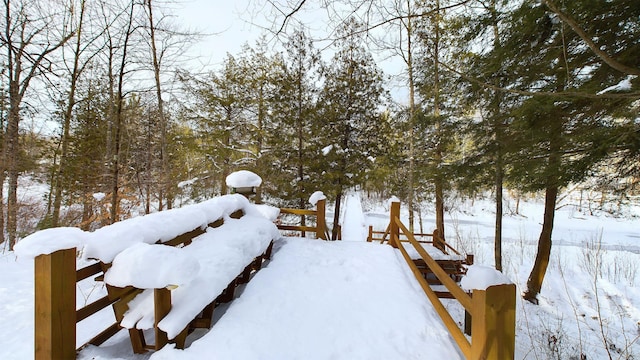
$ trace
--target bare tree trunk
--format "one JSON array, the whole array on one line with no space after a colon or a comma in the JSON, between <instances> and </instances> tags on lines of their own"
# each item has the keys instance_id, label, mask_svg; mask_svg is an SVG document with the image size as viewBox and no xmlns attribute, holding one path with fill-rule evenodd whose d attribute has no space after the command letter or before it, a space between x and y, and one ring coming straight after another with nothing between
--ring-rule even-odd
<instances>
[{"instance_id":1,"label":"bare tree trunk","mask_svg":"<svg viewBox=\"0 0 640 360\"><path fill-rule=\"evenodd\" d=\"M540 292L549 262L552 244L552 232L553 228L556 202L559 190L557 186L552 185L547 187L545 195L545 207L543 224L541 233L539 239L537 253L533 268L529 276L527 283L527 289L523 296L524 299L536 304L538 303L537 296Z\"/></svg>"},{"instance_id":2,"label":"bare tree trunk","mask_svg":"<svg viewBox=\"0 0 640 360\"><path fill-rule=\"evenodd\" d=\"M409 162L408 199L409 221L409 229L412 233L414 230L414 215L415 185L414 177L415 167L414 131L416 110L415 101L415 86L413 68L412 45L412 34L413 30L412 26L411 17L408 17L406 26L407 34L407 54L406 61L408 73L409 89ZM408 14L411 15L411 1L407 0Z\"/></svg>"},{"instance_id":3,"label":"bare tree trunk","mask_svg":"<svg viewBox=\"0 0 640 360\"><path fill-rule=\"evenodd\" d=\"M546 172L549 174L546 179L545 202L544 218L541 232L538 243L538 248L535 261L527 282L527 289L523 295L523 298L534 304L538 303L537 296L540 292L549 262L552 244L552 233L554 222L555 208L559 191L559 185L560 181L559 174L561 164L560 151L560 143L563 129L562 118L555 119L549 132L549 152Z\"/></svg>"},{"instance_id":4,"label":"bare tree trunk","mask_svg":"<svg viewBox=\"0 0 640 360\"><path fill-rule=\"evenodd\" d=\"M501 110L500 105L500 94L496 93L493 100L493 118L496 147L495 162L495 204L496 208L495 221L494 256L495 268L499 271L503 271L502 262L502 245L503 211L503 188L504 176L502 146L503 137L503 126L501 117L499 114ZM493 23L494 47L499 49L500 45L496 11L496 1L492 0L491 5L492 15L494 16Z\"/></svg>"},{"instance_id":5,"label":"bare tree trunk","mask_svg":"<svg viewBox=\"0 0 640 360\"><path fill-rule=\"evenodd\" d=\"M440 1L436 0L435 24L434 37L435 35L434 44L434 115L436 119L436 133L437 140L435 158L438 168L435 180L436 223L439 233L443 240L445 239L444 218L444 180L440 171L443 157L442 144L442 127L440 123L440 103L439 62L439 50L440 30L439 26L440 16L439 12L440 8Z\"/></svg>"},{"instance_id":6,"label":"bare tree trunk","mask_svg":"<svg viewBox=\"0 0 640 360\"><path fill-rule=\"evenodd\" d=\"M125 72L125 68L127 60L127 52L130 38L132 33L135 2L131 1L129 17L123 45L123 51L118 74L118 87L116 97L116 108L114 130L115 131L114 140L113 166L112 173L112 193L110 215L110 223L116 223L119 219L119 178L123 121L124 99L123 87Z\"/></svg>"},{"instance_id":7,"label":"bare tree trunk","mask_svg":"<svg viewBox=\"0 0 640 360\"><path fill-rule=\"evenodd\" d=\"M19 108L21 100L18 91L18 84L15 80L10 83L10 106L7 124L7 131L5 137L5 157L4 162L7 169L8 186L7 197L7 220L6 227L9 244L9 249L12 250L17 239L17 217L18 205L17 198L18 178L19 174L18 167L19 145L19 136L18 129L20 117L19 112Z\"/></svg>"},{"instance_id":8,"label":"bare tree trunk","mask_svg":"<svg viewBox=\"0 0 640 360\"><path fill-rule=\"evenodd\" d=\"M339 216L341 209L342 190L341 185L336 196L334 216L333 223L332 236L332 240L338 240L338 236L340 231Z\"/></svg>"},{"instance_id":9,"label":"bare tree trunk","mask_svg":"<svg viewBox=\"0 0 640 360\"><path fill-rule=\"evenodd\" d=\"M498 144L498 153L496 156L496 162L495 185L496 196L495 203L496 201L495 228L494 251L495 269L502 272L502 237L503 203L503 180L502 157L501 151Z\"/></svg>"},{"instance_id":10,"label":"bare tree trunk","mask_svg":"<svg viewBox=\"0 0 640 360\"><path fill-rule=\"evenodd\" d=\"M160 128L160 152L161 168L158 187L158 197L159 201L158 208L159 212L163 210L163 198L166 193L168 198L168 171L169 173L167 146L167 123L164 110L164 103L162 97L162 93L160 77L160 62L156 45L155 32L155 26L153 18L153 13L152 0L145 0L148 10L150 30L150 34L152 57L154 73L156 93L157 102L159 114Z\"/></svg>"},{"instance_id":11,"label":"bare tree trunk","mask_svg":"<svg viewBox=\"0 0 640 360\"><path fill-rule=\"evenodd\" d=\"M83 24L85 9L85 1L81 1L80 8L79 22L76 32L76 42L74 52L74 59L73 68L71 74L70 84L68 98L63 120L63 132L61 142L61 150L58 168L53 184L55 189L53 199L53 210L51 222L51 227L57 227L59 223L63 187L62 182L63 176L66 171L70 132L71 120L75 103L75 96L76 86L80 73L80 67L79 63L81 51L82 28Z\"/></svg>"}]
</instances>

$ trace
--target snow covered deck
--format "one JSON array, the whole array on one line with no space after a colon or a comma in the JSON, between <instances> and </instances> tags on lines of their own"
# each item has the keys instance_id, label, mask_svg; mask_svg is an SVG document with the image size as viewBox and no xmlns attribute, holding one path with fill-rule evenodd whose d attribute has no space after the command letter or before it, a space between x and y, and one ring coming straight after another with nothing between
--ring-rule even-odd
<instances>
[{"instance_id":1,"label":"snow covered deck","mask_svg":"<svg viewBox=\"0 0 640 360\"><path fill-rule=\"evenodd\" d=\"M175 349L170 345L152 355L150 359L194 359L205 358L228 359L433 359L459 359L463 358L438 316L402 259L398 251L387 245L358 242L329 242L299 238L286 238L276 243L272 260L269 265L261 270L208 333L184 350Z\"/></svg>"}]
</instances>

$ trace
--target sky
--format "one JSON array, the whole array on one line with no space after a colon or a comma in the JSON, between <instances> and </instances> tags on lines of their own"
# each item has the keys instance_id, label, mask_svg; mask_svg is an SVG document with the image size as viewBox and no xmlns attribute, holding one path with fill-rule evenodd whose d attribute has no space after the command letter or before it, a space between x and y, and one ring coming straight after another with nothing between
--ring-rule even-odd
<instances>
[{"instance_id":1,"label":"sky","mask_svg":"<svg viewBox=\"0 0 640 360\"><path fill-rule=\"evenodd\" d=\"M258 27L250 24L251 18L251 5L249 0L220 1L200 0L180 0L176 14L176 21L183 26L208 35L199 44L194 46L192 50L192 55L200 55L200 63L213 65L221 63L227 52L233 54L239 53L243 44L247 43L251 44L260 37L261 31Z\"/></svg>"},{"instance_id":2,"label":"sky","mask_svg":"<svg viewBox=\"0 0 640 360\"><path fill-rule=\"evenodd\" d=\"M194 67L208 70L215 69L221 64L227 53L234 55L240 53L243 45L247 43L251 46L259 39L261 35L266 34L268 42L276 48L284 39L275 37L267 28L279 27L284 16L280 15L274 21L274 9L263 0L208 1L204 0L182 0L177 5L176 20L183 26L209 35L191 49L190 54L199 59L193 62ZM326 23L326 12L318 8L316 2L310 1L296 14L296 18L302 20L311 29L313 37L320 38L331 28ZM373 54L378 64L389 77L402 73L404 64L397 57L389 59L388 54ZM405 87L401 80L393 80L389 78L386 84L394 99L401 102L407 97ZM323 56L327 61L331 56L331 49L326 49L327 43L315 42L316 48L323 49Z\"/></svg>"}]
</instances>

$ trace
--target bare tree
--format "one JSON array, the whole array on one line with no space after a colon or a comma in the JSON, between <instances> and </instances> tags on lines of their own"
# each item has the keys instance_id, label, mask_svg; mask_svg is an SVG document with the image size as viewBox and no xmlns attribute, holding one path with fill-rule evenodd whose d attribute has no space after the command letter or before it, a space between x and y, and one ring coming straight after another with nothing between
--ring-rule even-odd
<instances>
[{"instance_id":1,"label":"bare tree","mask_svg":"<svg viewBox=\"0 0 640 360\"><path fill-rule=\"evenodd\" d=\"M7 127L3 143L3 159L0 180L3 185L5 178L5 171L8 178L7 211L7 230L10 250L17 240L17 223L18 203L17 199L18 179L21 170L19 157L20 153L19 132L21 116L21 107L28 91L36 77L45 79L53 72L55 64L51 56L73 36L73 29L64 19L67 10L66 6L61 7L46 1L19 1L15 4L9 0L4 0L4 31L0 36L0 41L6 50L5 66L9 90L8 94L9 110L7 116Z\"/></svg>"},{"instance_id":2,"label":"bare tree","mask_svg":"<svg viewBox=\"0 0 640 360\"><path fill-rule=\"evenodd\" d=\"M121 150L124 121L123 119L125 91L124 86L126 71L126 66L128 62L128 52L131 39L135 29L134 18L136 5L135 1L131 1L128 6L127 17L125 20L125 28L122 41L119 45L122 50L115 74L117 78L115 81L116 89L113 97L114 101L113 105L114 109L112 121L113 121L112 153L111 194L110 222L114 223L119 220L120 201L119 196L120 185L119 181L121 161ZM109 44L113 46L113 39L109 35ZM110 47L109 51L112 55L116 49Z\"/></svg>"},{"instance_id":3,"label":"bare tree","mask_svg":"<svg viewBox=\"0 0 640 360\"><path fill-rule=\"evenodd\" d=\"M69 85L66 96L66 102L62 116L62 132L60 142L60 154L59 163L55 174L51 181L51 185L53 196L52 203L51 226L55 227L59 225L62 199L62 194L64 186L62 183L63 176L67 171L67 165L69 153L70 135L70 131L73 112L77 102L76 95L77 84L86 67L91 63L91 59L97 56L99 49L91 49L91 47L102 34L99 30L93 34L89 31L91 37L87 39L85 28L87 21L87 7L86 0L81 0L76 6L72 7L70 17L75 17L75 41L71 50L71 64L68 64L66 57L63 59L69 79Z\"/></svg>"},{"instance_id":4,"label":"bare tree","mask_svg":"<svg viewBox=\"0 0 640 360\"><path fill-rule=\"evenodd\" d=\"M169 170L168 164L167 143L167 122L165 117L164 104L162 97L162 90L160 76L160 58L158 53L158 49L156 45L156 25L154 22L152 0L145 0L146 7L149 24L149 31L153 69L158 110L158 115L160 127L160 153L161 169L159 177L159 192L158 201L159 199L158 209L160 212L163 208L163 198L166 193L167 183L166 176ZM166 207L171 208L169 199Z\"/></svg>"}]
</instances>

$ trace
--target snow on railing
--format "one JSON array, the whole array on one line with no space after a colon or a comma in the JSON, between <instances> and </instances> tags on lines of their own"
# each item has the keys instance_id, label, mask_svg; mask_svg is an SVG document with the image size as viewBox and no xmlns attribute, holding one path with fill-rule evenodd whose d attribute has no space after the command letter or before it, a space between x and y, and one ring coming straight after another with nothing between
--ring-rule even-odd
<instances>
[{"instance_id":1,"label":"snow on railing","mask_svg":"<svg viewBox=\"0 0 640 360\"><path fill-rule=\"evenodd\" d=\"M239 210L251 215L260 215L259 211L242 195L235 194L214 198L201 203L127 219L101 228L91 232L86 232L76 228L57 228L42 230L26 237L15 245L15 252L18 256L32 258L42 254L49 254L59 250L74 248L81 252L85 259L96 259L106 263L112 262L115 256L127 248L137 243L143 243L152 244L158 242L163 243L196 228L206 228L209 223L221 218L227 217L232 213Z\"/></svg>"},{"instance_id":2,"label":"snow on railing","mask_svg":"<svg viewBox=\"0 0 640 360\"><path fill-rule=\"evenodd\" d=\"M226 195L197 204L129 219L89 232L74 228L62 228L43 230L27 237L16 245L16 255L35 259L35 300L36 358L74 358L76 353L76 326L78 322L113 304L115 311L117 301L128 301L139 293L135 288L161 290L168 302L161 311L157 321L140 307L130 306L141 314L136 320L132 314L125 320L138 327L164 321L164 329L172 335L184 328L186 317L194 318L201 309L194 310L226 288L230 277L233 284L238 274L248 279L246 272L261 266L251 262L257 254L269 254L267 247L272 240L280 236L275 225L242 195ZM76 282L106 272L104 276L110 291L108 295L76 310ZM125 316L121 312L116 322L88 342L97 346L117 333ZM101 261L80 269L76 268L78 251L87 259L96 259ZM133 338L140 335L139 331L131 329L130 334L135 352L145 352L143 337L136 348ZM181 249L156 244L191 244ZM172 301L169 288L177 291ZM112 274L107 268L114 265ZM156 330L156 343L160 333ZM218 226L214 230L207 226ZM110 288L113 284L119 288ZM175 311L171 312L173 303Z\"/></svg>"},{"instance_id":3,"label":"snow on railing","mask_svg":"<svg viewBox=\"0 0 640 360\"><path fill-rule=\"evenodd\" d=\"M285 215L289 215L300 216L300 221L298 225L294 225L284 224L280 221L278 221L278 229L288 231L293 231L300 232L302 237L306 237L306 232L315 232L316 238L326 240L330 239L326 221L326 196L320 191L316 191L309 197L309 203L315 207L315 209L303 209L281 208L278 214ZM312 216L316 218L315 226L310 226L306 225L307 216Z\"/></svg>"}]
</instances>

